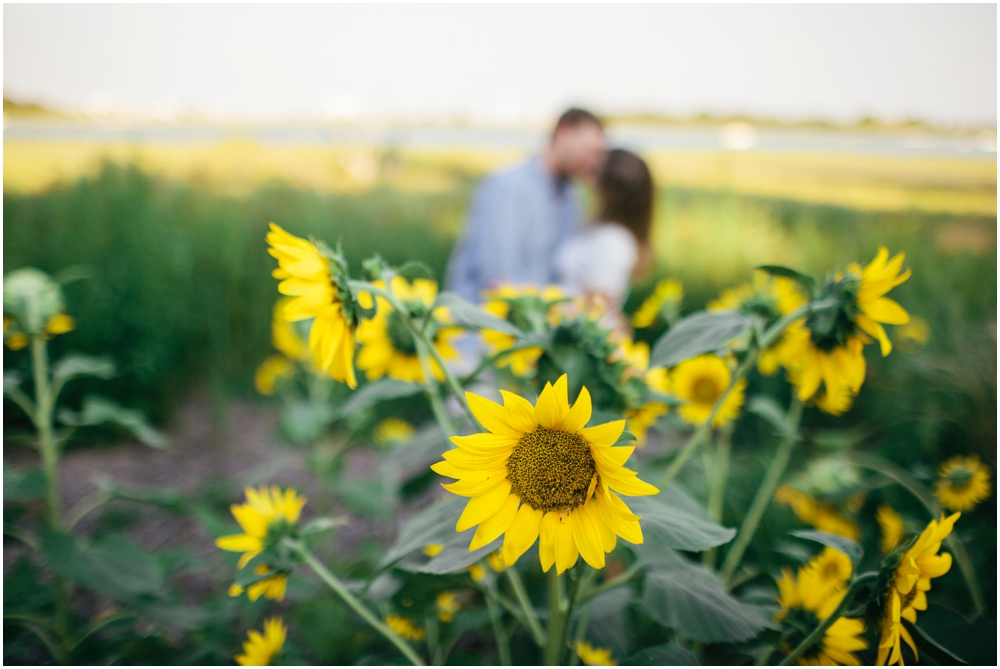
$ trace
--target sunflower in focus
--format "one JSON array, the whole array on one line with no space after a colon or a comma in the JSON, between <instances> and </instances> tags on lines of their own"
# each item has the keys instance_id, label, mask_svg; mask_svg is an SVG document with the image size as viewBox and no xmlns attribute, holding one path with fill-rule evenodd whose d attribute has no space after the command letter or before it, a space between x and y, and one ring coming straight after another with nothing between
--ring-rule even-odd
<instances>
[{"instance_id":1,"label":"sunflower in focus","mask_svg":"<svg viewBox=\"0 0 1000 669\"><path fill-rule=\"evenodd\" d=\"M990 468L979 460L977 455L967 457L957 456L944 463L939 470L939 477L934 486L934 494L947 509L954 511L969 511L991 495Z\"/></svg>"},{"instance_id":2,"label":"sunflower in focus","mask_svg":"<svg viewBox=\"0 0 1000 669\"><path fill-rule=\"evenodd\" d=\"M946 518L942 515L941 520L932 520L921 534L903 554L898 556L898 562L889 576L890 580L884 595L885 605L877 664L903 664L901 641L905 641L919 660L919 655L911 635L902 623L904 619L912 624L916 624L917 612L927 610L926 592L931 589L931 580L946 574L950 569L953 560L949 553L938 554L942 543L951 533L961 513L956 513Z\"/></svg>"},{"instance_id":3,"label":"sunflower in focus","mask_svg":"<svg viewBox=\"0 0 1000 669\"><path fill-rule=\"evenodd\" d=\"M850 560L832 549L828 549L794 574L787 568L782 570L782 578L778 580L780 610L774 617L782 626L782 645L790 652L822 622L833 614L846 593L846 581L851 575ZM840 617L826 630L822 638L797 659L801 666L820 665L861 665L854 653L866 649L869 645L862 636L866 628L861 619Z\"/></svg>"},{"instance_id":4,"label":"sunflower in focus","mask_svg":"<svg viewBox=\"0 0 1000 669\"><path fill-rule=\"evenodd\" d=\"M657 285L651 294L647 297L634 314L632 318L632 325L637 328L646 328L652 326L662 314L669 324L679 317L681 304L684 294L682 282L674 279L663 279Z\"/></svg>"},{"instance_id":5,"label":"sunflower in focus","mask_svg":"<svg viewBox=\"0 0 1000 669\"><path fill-rule=\"evenodd\" d=\"M887 505L881 505L876 512L876 520L879 526L881 533L881 537L880 548L882 553L889 554L896 547L906 534L905 525L901 516L893 509Z\"/></svg>"},{"instance_id":6,"label":"sunflower in focus","mask_svg":"<svg viewBox=\"0 0 1000 669\"><path fill-rule=\"evenodd\" d=\"M246 503L231 505L231 512L244 531L240 534L220 537L216 540L216 546L223 550L242 553L236 567L241 570L254 558L271 545L297 523L306 501L291 488L282 491L278 486L262 486L257 490L250 487L245 489ZM270 599L283 600L287 578L285 574L279 573L248 586L246 592L252 601L263 595ZM267 575L271 570L267 565L258 565L254 571L259 575ZM242 587L234 584L229 591L230 596L237 596L243 592Z\"/></svg>"},{"instance_id":7,"label":"sunflower in focus","mask_svg":"<svg viewBox=\"0 0 1000 669\"><path fill-rule=\"evenodd\" d=\"M283 647L287 634L287 630L280 618L275 617L265 621L262 634L254 630L249 630L247 639L243 644L243 653L235 656L235 661L242 666L268 666Z\"/></svg>"},{"instance_id":8,"label":"sunflower in focus","mask_svg":"<svg viewBox=\"0 0 1000 669\"><path fill-rule=\"evenodd\" d=\"M376 380L384 376L410 382L423 383L425 379L417 349L416 340L401 316L386 299L376 296L377 312L374 317L363 322L357 330L357 338L361 347L357 361L358 368L365 371L368 380ZM411 284L404 277L397 275L391 279L388 290L410 311L410 315L418 318L424 316L437 298L437 282L426 279L415 279ZM448 320L448 310L442 306L435 310L428 326L428 336L440 356L446 360L456 360L459 356L451 341L462 333L461 328L447 327L442 324ZM439 381L444 380L444 372L432 357L429 361L434 378ZM368 307L371 299L369 294L362 292L360 299ZM376 281L375 285L386 289L384 281Z\"/></svg>"},{"instance_id":9,"label":"sunflower in focus","mask_svg":"<svg viewBox=\"0 0 1000 669\"><path fill-rule=\"evenodd\" d=\"M606 553L614 549L617 535L636 545L643 542L638 516L633 514L617 494L637 496L656 494L658 489L638 479L636 473L624 467L635 447L613 447L625 428L624 419L586 428L592 411L590 394L584 386L572 408L568 402L567 377L564 373L554 384L546 383L535 406L513 393L502 391L504 405L468 392L466 397L476 418L489 432L450 438L457 448L443 454L444 460L431 467L437 474L459 480L443 486L452 493L471 498L455 527L460 533L478 525L469 549L475 550L504 535L502 554L504 563L510 566L538 540L541 565L546 573L554 564L558 574L575 565L581 555L586 563L595 568L604 568Z\"/></svg>"},{"instance_id":10,"label":"sunflower in focus","mask_svg":"<svg viewBox=\"0 0 1000 669\"><path fill-rule=\"evenodd\" d=\"M807 402L823 390L817 405L823 411L842 413L858 393L865 377L866 369L863 348L873 338L879 342L882 355L887 356L893 347L882 324L900 325L909 322L909 314L895 301L885 296L890 290L908 280L912 271L900 272L906 254L900 253L890 259L886 247L880 247L876 257L863 270L856 262L849 265L846 272L838 273L823 287L819 299L834 299L838 305L833 309L818 309L786 330L781 356L800 400Z\"/></svg>"},{"instance_id":11,"label":"sunflower in focus","mask_svg":"<svg viewBox=\"0 0 1000 669\"><path fill-rule=\"evenodd\" d=\"M611 654L611 649L603 648L595 648L585 641L582 641L577 644L576 651L578 656L583 663L588 666L618 666Z\"/></svg>"},{"instance_id":12,"label":"sunflower in focus","mask_svg":"<svg viewBox=\"0 0 1000 669\"><path fill-rule=\"evenodd\" d=\"M514 325L520 329L528 332L537 331L542 324L537 322L541 317L551 323L556 315L551 305L566 298L563 290L557 286L544 287L503 285L495 289L484 291L482 308L489 313ZM534 346L515 351L498 359L496 364L501 367L508 367L515 376L522 378L529 376L535 371L538 360L543 352L543 348ZM496 355L515 346L518 340L514 336L497 331L484 329L481 333L489 355Z\"/></svg>"},{"instance_id":13,"label":"sunflower in focus","mask_svg":"<svg viewBox=\"0 0 1000 669\"><path fill-rule=\"evenodd\" d=\"M715 404L730 385L732 377L731 371L725 360L713 354L704 354L685 361L672 368L669 374L669 386L673 394L687 403L677 408L678 413L684 421L697 426L707 420ZM712 427L718 427L738 417L744 401L744 391L747 384L746 379L740 379L721 406L712 423Z\"/></svg>"},{"instance_id":14,"label":"sunflower in focus","mask_svg":"<svg viewBox=\"0 0 1000 669\"><path fill-rule=\"evenodd\" d=\"M316 366L353 389L357 384L354 366L355 332L358 320L353 303L349 309L344 303L353 299L341 282L346 282L346 271L343 266L328 259L310 241L293 236L272 222L266 238L269 245L269 253L278 260L279 267L272 272L272 276L281 280L278 289L280 293L295 298L285 307L284 316L290 322L313 318L309 336L309 348L315 356Z\"/></svg>"}]
</instances>

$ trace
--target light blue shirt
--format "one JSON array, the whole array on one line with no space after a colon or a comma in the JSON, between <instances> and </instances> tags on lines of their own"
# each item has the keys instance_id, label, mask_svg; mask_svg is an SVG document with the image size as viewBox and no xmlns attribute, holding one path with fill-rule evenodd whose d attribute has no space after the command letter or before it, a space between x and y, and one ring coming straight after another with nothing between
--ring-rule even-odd
<instances>
[{"instance_id":1,"label":"light blue shirt","mask_svg":"<svg viewBox=\"0 0 1000 669\"><path fill-rule=\"evenodd\" d=\"M556 281L554 258L557 247L581 226L580 205L576 194L568 181L556 179L546 168L539 157L535 157L520 165L487 177L477 190L470 208L463 235L458 241L450 259L446 280L446 288L475 303L480 302L482 290L504 283L544 285Z\"/></svg>"}]
</instances>

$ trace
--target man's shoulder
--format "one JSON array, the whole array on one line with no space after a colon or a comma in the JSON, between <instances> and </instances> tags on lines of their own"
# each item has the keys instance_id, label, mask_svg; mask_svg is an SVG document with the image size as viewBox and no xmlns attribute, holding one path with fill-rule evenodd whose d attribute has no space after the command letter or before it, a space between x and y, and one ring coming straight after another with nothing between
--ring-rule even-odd
<instances>
[{"instance_id":1,"label":"man's shoulder","mask_svg":"<svg viewBox=\"0 0 1000 669\"><path fill-rule=\"evenodd\" d=\"M504 192L512 189L519 190L540 183L540 173L537 163L537 158L533 157L525 161L503 168L492 173L485 178L481 187L483 191L497 191Z\"/></svg>"}]
</instances>

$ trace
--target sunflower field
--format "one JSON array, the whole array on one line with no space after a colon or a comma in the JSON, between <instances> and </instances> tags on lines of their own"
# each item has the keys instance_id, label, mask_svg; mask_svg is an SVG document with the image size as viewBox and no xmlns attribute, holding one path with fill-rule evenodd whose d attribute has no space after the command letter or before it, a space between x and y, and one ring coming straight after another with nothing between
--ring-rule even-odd
<instances>
[{"instance_id":1,"label":"sunflower field","mask_svg":"<svg viewBox=\"0 0 1000 669\"><path fill-rule=\"evenodd\" d=\"M626 304L630 328L610 327L603 303L566 296L558 286L504 285L487 292L478 306L440 289L438 280L472 180L444 197L382 191L324 199L271 184L244 200L163 184L139 172L107 166L100 175L38 195L5 194L4 345L5 446L4 487L4 659L11 663L99 664L879 665L996 663L995 363L996 327L995 220L869 214L673 189L660 193L658 235L678 241L684 217L709 207L718 226L702 234L716 241L741 216L762 235L793 227L800 243L785 261L727 266L723 241L683 258L663 250L659 270ZM180 393L196 382L210 389L196 401L212 408L212 430L257 438L226 414L226 402L251 403L243 422L270 411L277 458L186 490L164 469L158 486L135 486L101 470L85 493L66 475L68 459L123 436L141 445L144 464L194 438L174 426ZM993 224L990 252L939 254L949 243L961 245Z\"/></svg>"}]
</instances>

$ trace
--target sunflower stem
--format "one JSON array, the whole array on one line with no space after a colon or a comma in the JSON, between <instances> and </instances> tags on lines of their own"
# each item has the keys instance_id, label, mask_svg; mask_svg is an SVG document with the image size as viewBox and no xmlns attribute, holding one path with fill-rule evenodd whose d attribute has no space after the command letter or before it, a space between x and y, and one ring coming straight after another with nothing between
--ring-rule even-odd
<instances>
[{"instance_id":1,"label":"sunflower stem","mask_svg":"<svg viewBox=\"0 0 1000 669\"><path fill-rule=\"evenodd\" d=\"M497 604L492 598L487 596L485 599L490 616L495 639L498 660L498 664L502 666L510 666L512 662L509 638L502 619L503 612L499 609Z\"/></svg>"},{"instance_id":2,"label":"sunflower stem","mask_svg":"<svg viewBox=\"0 0 1000 669\"><path fill-rule=\"evenodd\" d=\"M301 559L339 596L359 615L377 631L385 637L402 652L411 663L416 666L425 666L424 662L408 642L391 630L385 623L380 620L351 593L343 583L320 562L301 542L287 538L283 540L291 551Z\"/></svg>"},{"instance_id":3,"label":"sunflower stem","mask_svg":"<svg viewBox=\"0 0 1000 669\"><path fill-rule=\"evenodd\" d=\"M513 565L508 565L505 570L518 601L523 611L528 626L528 630L537 644L541 647L545 642L545 635L543 632L535 610L531 603L523 583L516 569Z\"/></svg>"},{"instance_id":4,"label":"sunflower stem","mask_svg":"<svg viewBox=\"0 0 1000 669\"><path fill-rule=\"evenodd\" d=\"M416 345L418 356L425 381L425 392L430 402L434 415L446 436L454 436L456 432L442 400L439 387L433 377L427 354L427 347L422 340L416 339Z\"/></svg>"},{"instance_id":5,"label":"sunflower stem","mask_svg":"<svg viewBox=\"0 0 1000 669\"><path fill-rule=\"evenodd\" d=\"M934 519L938 519L943 513L942 507L927 489L902 468L887 460L873 453L855 452L848 455L851 461L858 466L878 472L902 485L922 503ZM943 542L952 552L955 560L958 564L971 596L976 614L981 616L985 607L983 596L971 559L963 542L952 533Z\"/></svg>"},{"instance_id":6,"label":"sunflower stem","mask_svg":"<svg viewBox=\"0 0 1000 669\"><path fill-rule=\"evenodd\" d=\"M579 664L579 648L581 643L585 640L586 632L589 621L591 610L591 606L588 602L581 610L574 637L574 640L570 650L570 666L575 666Z\"/></svg>"},{"instance_id":7,"label":"sunflower stem","mask_svg":"<svg viewBox=\"0 0 1000 669\"><path fill-rule=\"evenodd\" d=\"M565 599L564 592L564 578L553 565L550 569L549 576L549 611L547 635L544 657L546 666L561 666L566 637L566 631L568 619L568 603Z\"/></svg>"},{"instance_id":8,"label":"sunflower stem","mask_svg":"<svg viewBox=\"0 0 1000 669\"><path fill-rule=\"evenodd\" d=\"M787 430L768 469L757 491L749 509L741 525L736 538L728 553L719 573L724 582L731 583L731 579L740 562L766 511L786 469L795 445L798 440L798 431L804 404L793 395L786 417Z\"/></svg>"},{"instance_id":9,"label":"sunflower stem","mask_svg":"<svg viewBox=\"0 0 1000 669\"><path fill-rule=\"evenodd\" d=\"M856 577L834 612L821 622L793 651L780 662L778 666L787 666L792 664L804 653L821 640L827 629L837 621L848 608L861 589L878 578L878 572L869 572Z\"/></svg>"},{"instance_id":10,"label":"sunflower stem","mask_svg":"<svg viewBox=\"0 0 1000 669\"><path fill-rule=\"evenodd\" d=\"M723 426L716 435L716 446L711 469L712 480L708 500L708 510L711 518L717 523L721 522L728 479L731 453L731 439L735 423L731 422ZM716 561L717 549L714 547L703 553L703 563L710 567L714 567Z\"/></svg>"}]
</instances>

